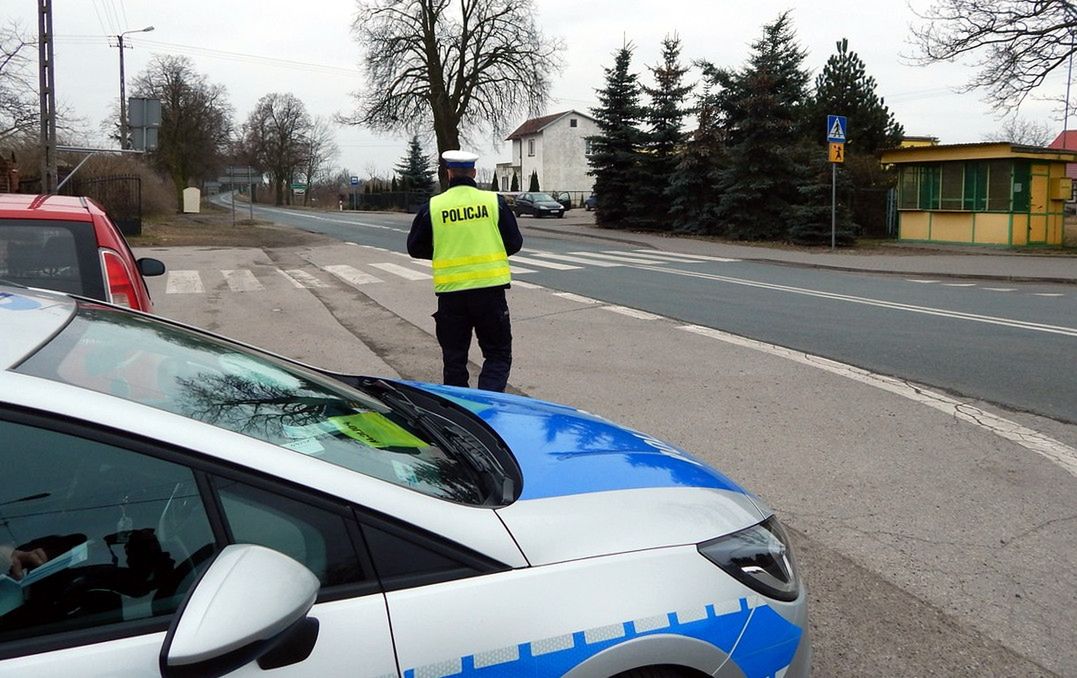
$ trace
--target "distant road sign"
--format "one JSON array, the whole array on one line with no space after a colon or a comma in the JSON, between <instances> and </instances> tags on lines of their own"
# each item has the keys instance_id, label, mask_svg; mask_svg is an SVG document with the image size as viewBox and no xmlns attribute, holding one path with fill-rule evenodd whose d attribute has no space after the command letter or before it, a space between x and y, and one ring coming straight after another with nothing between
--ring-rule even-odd
<instances>
[{"instance_id":1,"label":"distant road sign","mask_svg":"<svg viewBox=\"0 0 1077 678\"><path fill-rule=\"evenodd\" d=\"M847 141L846 137L847 121L847 116L827 115L827 141L831 143L843 143Z\"/></svg>"},{"instance_id":2,"label":"distant road sign","mask_svg":"<svg viewBox=\"0 0 1077 678\"><path fill-rule=\"evenodd\" d=\"M350 178L350 182L351 186L358 186L359 182L359 177L357 176L351 176Z\"/></svg>"},{"instance_id":3,"label":"distant road sign","mask_svg":"<svg viewBox=\"0 0 1077 678\"><path fill-rule=\"evenodd\" d=\"M297 182L291 184L291 189L295 191L302 191L306 189L306 184L304 183Z\"/></svg>"},{"instance_id":4,"label":"distant road sign","mask_svg":"<svg viewBox=\"0 0 1077 678\"><path fill-rule=\"evenodd\" d=\"M832 142L829 145L829 161L832 163L844 163L844 144Z\"/></svg>"}]
</instances>

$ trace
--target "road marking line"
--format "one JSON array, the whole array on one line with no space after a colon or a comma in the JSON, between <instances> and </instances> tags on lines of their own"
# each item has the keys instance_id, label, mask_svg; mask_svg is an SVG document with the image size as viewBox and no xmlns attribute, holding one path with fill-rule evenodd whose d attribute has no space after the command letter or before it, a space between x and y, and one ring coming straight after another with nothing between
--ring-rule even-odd
<instances>
[{"instance_id":1,"label":"road marking line","mask_svg":"<svg viewBox=\"0 0 1077 678\"><path fill-rule=\"evenodd\" d=\"M559 292L552 295L568 300L586 304L604 304L601 301L591 298L567 292Z\"/></svg>"},{"instance_id":2,"label":"road marking line","mask_svg":"<svg viewBox=\"0 0 1077 678\"><path fill-rule=\"evenodd\" d=\"M1044 457L1077 478L1077 450L1036 431L943 394L915 386L903 380L875 373L830 359L743 337L711 328L687 324L680 329L735 345L774 355L805 365L813 367L887 391L935 409L964 422L971 424L1017 444Z\"/></svg>"},{"instance_id":3,"label":"road marking line","mask_svg":"<svg viewBox=\"0 0 1077 678\"><path fill-rule=\"evenodd\" d=\"M360 271L349 265L327 265L322 268L345 282L354 286L359 286L371 283L380 283L384 281L370 274Z\"/></svg>"},{"instance_id":4,"label":"road marking line","mask_svg":"<svg viewBox=\"0 0 1077 678\"><path fill-rule=\"evenodd\" d=\"M233 292L247 292L264 290L265 288L257 279L252 271L245 269L237 270L221 270L229 287Z\"/></svg>"},{"instance_id":5,"label":"road marking line","mask_svg":"<svg viewBox=\"0 0 1077 678\"><path fill-rule=\"evenodd\" d=\"M545 289L543 286L536 284L518 280L513 280L511 283L512 286L517 286L524 289Z\"/></svg>"},{"instance_id":6,"label":"road marking line","mask_svg":"<svg viewBox=\"0 0 1077 678\"><path fill-rule=\"evenodd\" d=\"M569 254L591 258L589 257L597 258L602 260L615 261L619 263L632 264L656 265L659 263L651 259L645 259L637 257L627 256L623 255L619 256L597 252L581 251L574 251Z\"/></svg>"},{"instance_id":7,"label":"road marking line","mask_svg":"<svg viewBox=\"0 0 1077 678\"><path fill-rule=\"evenodd\" d=\"M727 262L740 262L742 259L723 257L718 257L683 253L677 252L662 252L662 254L704 261ZM640 249L642 250L635 250L635 252L641 254L652 253L653 250Z\"/></svg>"},{"instance_id":8,"label":"road marking line","mask_svg":"<svg viewBox=\"0 0 1077 678\"><path fill-rule=\"evenodd\" d=\"M982 288L989 291L1004 292L1011 292L1016 291L1016 288L1006 288L988 287Z\"/></svg>"},{"instance_id":9,"label":"road marking line","mask_svg":"<svg viewBox=\"0 0 1077 678\"><path fill-rule=\"evenodd\" d=\"M1065 295L1062 293L1031 293L1035 296L1048 297L1061 297Z\"/></svg>"},{"instance_id":10,"label":"road marking line","mask_svg":"<svg viewBox=\"0 0 1077 678\"><path fill-rule=\"evenodd\" d=\"M328 287L328 285L306 271L298 269L291 269L286 271L282 270L277 271L286 278L295 288L323 288Z\"/></svg>"},{"instance_id":11,"label":"road marking line","mask_svg":"<svg viewBox=\"0 0 1077 678\"><path fill-rule=\"evenodd\" d=\"M173 270L168 272L168 281L166 287L166 294L193 294L204 293L204 288L198 270Z\"/></svg>"},{"instance_id":12,"label":"road marking line","mask_svg":"<svg viewBox=\"0 0 1077 678\"><path fill-rule=\"evenodd\" d=\"M656 320L663 317L644 311L627 307L613 305L601 306L602 309L621 314L627 316L643 320Z\"/></svg>"},{"instance_id":13,"label":"road marking line","mask_svg":"<svg viewBox=\"0 0 1077 678\"><path fill-rule=\"evenodd\" d=\"M535 273L535 270L517 266L510 266L510 272L516 274L524 274Z\"/></svg>"},{"instance_id":14,"label":"road marking line","mask_svg":"<svg viewBox=\"0 0 1077 678\"><path fill-rule=\"evenodd\" d=\"M510 259L510 262L519 262L528 265L543 268L548 268L556 270L577 270L581 267L549 261L542 261L517 255L513 255Z\"/></svg>"},{"instance_id":15,"label":"road marking line","mask_svg":"<svg viewBox=\"0 0 1077 678\"><path fill-rule=\"evenodd\" d=\"M918 279L908 279L905 281L909 282L923 284L931 284L938 283L938 280Z\"/></svg>"},{"instance_id":16,"label":"road marking line","mask_svg":"<svg viewBox=\"0 0 1077 678\"><path fill-rule=\"evenodd\" d=\"M688 277L695 277L703 279L802 295L866 305L961 320L965 320L1029 330L1077 337L1077 327L1058 326L948 310L835 293L825 292L790 286L767 283L707 273L666 268L650 267L639 267L646 270Z\"/></svg>"},{"instance_id":17,"label":"road marking line","mask_svg":"<svg viewBox=\"0 0 1077 678\"><path fill-rule=\"evenodd\" d=\"M410 280L423 280L432 278L433 277L429 274L413 270L405 267L390 263L372 263L371 266L387 272L404 278Z\"/></svg>"},{"instance_id":18,"label":"road marking line","mask_svg":"<svg viewBox=\"0 0 1077 678\"><path fill-rule=\"evenodd\" d=\"M974 287L976 283L942 283L943 286L956 287Z\"/></svg>"}]
</instances>

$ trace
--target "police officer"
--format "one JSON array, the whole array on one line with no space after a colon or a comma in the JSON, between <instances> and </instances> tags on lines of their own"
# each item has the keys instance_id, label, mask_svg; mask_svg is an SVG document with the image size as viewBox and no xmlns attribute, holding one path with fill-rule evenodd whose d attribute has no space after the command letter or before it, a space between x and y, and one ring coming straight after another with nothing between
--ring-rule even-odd
<instances>
[{"instance_id":1,"label":"police officer","mask_svg":"<svg viewBox=\"0 0 1077 678\"><path fill-rule=\"evenodd\" d=\"M449 189L431 198L428 207L421 209L414 219L407 241L408 252L413 258L432 259L433 280L439 306L435 314L436 334L443 353L443 378L446 385L468 386L467 360L473 330L485 359L478 380L478 389L505 391L512 359L510 318L505 293L511 281L508 257L521 249L523 239L514 215L498 194L478 189L475 180L476 154L455 150L442 153L449 179Z\"/></svg>"}]
</instances>

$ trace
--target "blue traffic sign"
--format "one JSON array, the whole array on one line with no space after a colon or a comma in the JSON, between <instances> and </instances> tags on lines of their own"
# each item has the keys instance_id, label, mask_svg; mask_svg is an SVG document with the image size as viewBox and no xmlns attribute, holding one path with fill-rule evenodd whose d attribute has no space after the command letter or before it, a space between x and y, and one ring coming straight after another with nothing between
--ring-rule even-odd
<instances>
[{"instance_id":1,"label":"blue traffic sign","mask_svg":"<svg viewBox=\"0 0 1077 678\"><path fill-rule=\"evenodd\" d=\"M357 176L351 176L350 179L350 184L353 186L357 186L359 183L359 177Z\"/></svg>"},{"instance_id":2,"label":"blue traffic sign","mask_svg":"<svg viewBox=\"0 0 1077 678\"><path fill-rule=\"evenodd\" d=\"M847 120L846 116L827 115L827 141L833 143L842 143L846 142L846 138Z\"/></svg>"}]
</instances>

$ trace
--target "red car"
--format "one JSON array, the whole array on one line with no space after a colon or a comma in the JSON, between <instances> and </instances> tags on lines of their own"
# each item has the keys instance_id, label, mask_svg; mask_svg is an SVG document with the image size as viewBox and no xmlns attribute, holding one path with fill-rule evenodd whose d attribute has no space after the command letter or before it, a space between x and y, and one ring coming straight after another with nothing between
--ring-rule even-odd
<instances>
[{"instance_id":1,"label":"red car","mask_svg":"<svg viewBox=\"0 0 1077 678\"><path fill-rule=\"evenodd\" d=\"M88 198L51 195L0 194L0 279L32 287L47 288L103 300L146 312L153 312L152 302L142 276L162 275L166 268L161 261L151 258L135 259L123 235L100 206Z\"/></svg>"}]
</instances>

